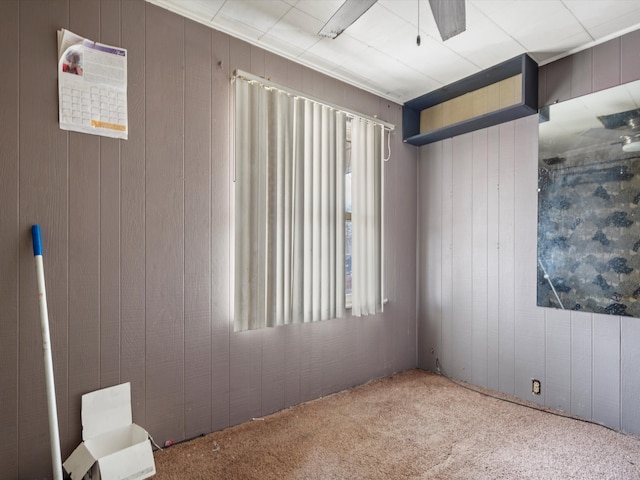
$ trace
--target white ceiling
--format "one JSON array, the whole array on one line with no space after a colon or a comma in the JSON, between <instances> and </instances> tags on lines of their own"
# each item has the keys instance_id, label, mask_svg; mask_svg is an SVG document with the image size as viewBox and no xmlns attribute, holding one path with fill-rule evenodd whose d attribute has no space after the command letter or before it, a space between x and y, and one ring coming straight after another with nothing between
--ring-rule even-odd
<instances>
[{"instance_id":1,"label":"white ceiling","mask_svg":"<svg viewBox=\"0 0 640 480\"><path fill-rule=\"evenodd\" d=\"M317 33L341 5L344 0L146 0L162 7L329 75L398 103L402 103L483 70L522 53L528 53L540 64L599 43L640 27L640 0L466 0L467 27L465 32L446 41L441 40L427 0L380 0L336 39L320 37ZM421 37L421 46L416 45L418 30Z\"/></svg>"}]
</instances>

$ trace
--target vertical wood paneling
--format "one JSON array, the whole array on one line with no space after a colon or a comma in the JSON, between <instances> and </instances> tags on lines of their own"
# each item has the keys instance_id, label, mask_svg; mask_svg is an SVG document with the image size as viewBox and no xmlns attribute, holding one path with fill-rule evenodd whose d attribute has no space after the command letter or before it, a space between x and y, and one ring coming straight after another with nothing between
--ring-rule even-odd
<instances>
[{"instance_id":1,"label":"vertical wood paneling","mask_svg":"<svg viewBox=\"0 0 640 480\"><path fill-rule=\"evenodd\" d=\"M441 303L442 287L442 189L442 141L424 146L420 150L420 157L418 161L418 177L419 185L429 185L429 188L418 188L419 214L418 221L419 235L418 239L419 245L419 273L418 296L419 305L418 344L418 364L420 368L436 371L436 365L435 361L442 353L441 337L442 317Z\"/></svg>"},{"instance_id":2,"label":"vertical wood paneling","mask_svg":"<svg viewBox=\"0 0 640 480\"><path fill-rule=\"evenodd\" d=\"M106 387L120 383L120 354L121 350L120 335L121 331L120 316L121 303L120 299L121 261L120 253L121 223L120 214L121 210L120 189L120 141L113 139L100 139L100 208L100 279L99 283L100 305L99 309L100 327L100 387Z\"/></svg>"},{"instance_id":3,"label":"vertical wood paneling","mask_svg":"<svg viewBox=\"0 0 640 480\"><path fill-rule=\"evenodd\" d=\"M159 443L184 437L184 184L183 180L184 172L184 20L158 7L147 5L146 46L146 225L146 296L145 300L147 316L146 333L146 400L148 429Z\"/></svg>"},{"instance_id":4,"label":"vertical wood paneling","mask_svg":"<svg viewBox=\"0 0 640 480\"><path fill-rule=\"evenodd\" d=\"M454 292L454 282L452 266L453 260L452 244L453 240L453 206L452 202L453 190L452 139L447 139L442 142L442 175L441 180L442 188L441 192L442 196L442 226L441 233L442 285L441 289L442 313L441 345L442 353L440 359L445 372L451 371L453 360L453 304L456 300Z\"/></svg>"},{"instance_id":5,"label":"vertical wood paneling","mask_svg":"<svg viewBox=\"0 0 640 480\"><path fill-rule=\"evenodd\" d=\"M348 336L351 338L358 338L352 343L346 360L350 366L349 373L349 382L352 386L358 384L365 374L364 371L366 367L363 352L363 345L366 345L369 333L366 328L368 326L362 321L367 319L363 318L350 317L348 324ZM303 393L305 392L309 397L313 391L313 387L309 381L304 382L304 375L302 384L303 388ZM312 356L317 362L321 358L313 355L314 351L312 345L310 349ZM313 368L306 367L309 373L313 374ZM361 336L356 336L359 331ZM310 374L308 378L314 378ZM305 361L303 358L303 367Z\"/></svg>"},{"instance_id":6,"label":"vertical wood paneling","mask_svg":"<svg viewBox=\"0 0 640 480\"><path fill-rule=\"evenodd\" d=\"M568 412L571 406L571 324L570 313L556 309L546 309L546 375L544 384L546 405Z\"/></svg>"},{"instance_id":7,"label":"vertical wood paneling","mask_svg":"<svg viewBox=\"0 0 640 480\"><path fill-rule=\"evenodd\" d=\"M616 38L593 47L593 91L598 91L615 86L620 85L621 63L620 65L621 55L621 45L620 38Z\"/></svg>"},{"instance_id":8,"label":"vertical wood paneling","mask_svg":"<svg viewBox=\"0 0 640 480\"><path fill-rule=\"evenodd\" d=\"M81 395L100 388L100 261L99 249L100 243L100 217L94 214L100 209L100 158L99 137L71 132L69 136L69 273L68 299L69 317L68 343L74 347L69 350L69 421L69 434L73 444L80 443L82 427L80 415Z\"/></svg>"},{"instance_id":9,"label":"vertical wood paneling","mask_svg":"<svg viewBox=\"0 0 640 480\"><path fill-rule=\"evenodd\" d=\"M100 137L69 132L69 225L69 250L68 267L69 271L68 296L69 322L68 341L73 348L69 349L68 414L68 437L73 449L81 440L82 426L80 412L82 394L98 389L100 384L100 216L95 214L100 210ZM69 27L73 32L88 38L99 38L99 18L100 4L97 0L85 1L74 0L70 2L70 20Z\"/></svg>"},{"instance_id":10,"label":"vertical wood paneling","mask_svg":"<svg viewBox=\"0 0 640 480\"><path fill-rule=\"evenodd\" d=\"M571 413L587 419L592 419L592 361L593 355L592 340L593 336L592 323L592 314L584 312L571 312Z\"/></svg>"},{"instance_id":11,"label":"vertical wood paneling","mask_svg":"<svg viewBox=\"0 0 640 480\"><path fill-rule=\"evenodd\" d=\"M381 366L381 358L379 346L381 341L382 332L381 325L382 327L381 315L377 315L368 317L362 317L356 320L360 325L359 330L365 332L361 342L358 342L359 350L361 353L360 359L361 366L360 370L361 374L357 384L365 383L370 378L375 378ZM373 344L374 348L370 348Z\"/></svg>"},{"instance_id":12,"label":"vertical wood paneling","mask_svg":"<svg viewBox=\"0 0 640 480\"><path fill-rule=\"evenodd\" d=\"M487 387L488 381L488 354L487 350L488 334L488 252L489 248L488 235L488 131L484 129L473 133L472 160L472 176L473 180L472 189L472 261L471 265L472 273L472 334L471 357L473 369L471 381L475 384Z\"/></svg>"},{"instance_id":13,"label":"vertical wood paneling","mask_svg":"<svg viewBox=\"0 0 640 480\"><path fill-rule=\"evenodd\" d=\"M451 165L453 171L452 206L452 275L454 285L453 292L452 317L452 335L454 339L451 363L449 367L449 373L462 380L469 381L472 375L472 296L464 293L473 291L472 286L473 214L473 183L472 176L473 168L472 163L473 133L458 136L453 142Z\"/></svg>"},{"instance_id":14,"label":"vertical wood paneling","mask_svg":"<svg viewBox=\"0 0 640 480\"><path fill-rule=\"evenodd\" d=\"M398 179L396 183L397 196L395 205L408 205L409 213L403 220L398 229L388 235L395 238L397 233L407 229L412 233L406 237L405 244L397 240L393 243L389 241L384 242L391 245L398 253L396 258L401 257L396 266L397 289L400 289L396 297L405 310L397 313L389 312L390 318L399 318L404 320L405 329L401 330L393 330L397 338L395 356L398 360L394 364L394 372L415 367L418 356L418 345L415 338L417 329L416 323L418 305L416 301L416 290L415 285L419 266L414 256L417 249L417 236L418 226L415 221L418 216L418 207L416 200L418 193L418 185L415 181L418 176L418 170L417 166L418 152L402 142L401 136L397 134L391 138L396 140L392 147L392 152L397 152L393 158L397 162L396 173ZM395 124L402 125L402 107L395 106L396 111Z\"/></svg>"},{"instance_id":15,"label":"vertical wood paneling","mask_svg":"<svg viewBox=\"0 0 640 480\"><path fill-rule=\"evenodd\" d=\"M301 353L300 364L300 400L304 401L308 398L309 392L309 383L308 379L309 373L309 364L307 358L310 352L310 343L305 336L306 325L304 325L301 332L301 338L300 349ZM344 354L345 369L344 370L344 381L349 385L353 385L357 384L360 370L360 366L358 361L359 355L359 350L355 341ZM358 327L358 319L349 317L346 326L346 334L349 339L353 339Z\"/></svg>"},{"instance_id":16,"label":"vertical wood paneling","mask_svg":"<svg viewBox=\"0 0 640 480\"><path fill-rule=\"evenodd\" d=\"M433 331L432 325L434 318L429 316L428 308L431 290L429 281L430 263L430 258L428 249L431 244L428 234L428 225L432 217L428 214L431 203L428 198L427 192L432 192L431 188L423 189L419 188L417 195L417 253L416 262L418 266L416 290L417 290L417 346L418 350L417 367L435 372L435 340L438 336ZM431 143L418 150L418 158L417 179L418 185L430 185L429 167L435 163L435 150L439 147L439 143ZM432 228L431 232L436 231Z\"/></svg>"},{"instance_id":17,"label":"vertical wood paneling","mask_svg":"<svg viewBox=\"0 0 640 480\"><path fill-rule=\"evenodd\" d=\"M225 280L230 279L230 240L232 220L230 216L231 192L230 188L231 180L230 170L231 166L229 146L230 142L230 99L231 95L230 86L229 36L213 30L211 39L212 49L212 68L211 119L212 133L211 146L212 150L211 209L211 236L212 240L211 263L211 294L212 298L211 315L212 336L211 340L212 380L212 405L212 430L222 429L229 425L229 360L229 349L231 316L231 291L230 282Z\"/></svg>"},{"instance_id":18,"label":"vertical wood paneling","mask_svg":"<svg viewBox=\"0 0 640 480\"><path fill-rule=\"evenodd\" d=\"M593 314L593 382L592 386L593 398L593 420L615 428L620 428L620 317L605 315Z\"/></svg>"},{"instance_id":19,"label":"vertical wood paneling","mask_svg":"<svg viewBox=\"0 0 640 480\"><path fill-rule=\"evenodd\" d=\"M533 115L515 121L515 204L515 241L514 252L515 274L515 315L514 319L515 337L515 395L543 404L544 396L531 396L531 378L542 379L545 367L544 342L544 321L539 321L535 308L536 300L537 278L535 266L537 259L537 155L537 135L532 135L537 129L539 116Z\"/></svg>"},{"instance_id":20,"label":"vertical wood paneling","mask_svg":"<svg viewBox=\"0 0 640 480\"><path fill-rule=\"evenodd\" d=\"M544 105L548 105L560 101L571 99L571 78L572 62L571 57L566 57L555 62L549 64L545 66L546 74L546 93Z\"/></svg>"},{"instance_id":21,"label":"vertical wood paneling","mask_svg":"<svg viewBox=\"0 0 640 480\"><path fill-rule=\"evenodd\" d=\"M488 324L487 329L487 363L488 387L494 390L499 390L499 380L501 364L499 352L500 332L500 312L499 308L500 296L499 256L500 225L499 221L500 193L499 187L500 179L499 171L500 159L500 129L498 125L487 129L488 139L488 153L487 224L488 228L487 237L488 248L487 255Z\"/></svg>"},{"instance_id":22,"label":"vertical wood paneling","mask_svg":"<svg viewBox=\"0 0 640 480\"><path fill-rule=\"evenodd\" d=\"M145 241L146 235L145 220L146 112L145 66L146 36L146 4L142 2L123 1L121 5L122 11L122 46L128 49L128 140L121 142L122 167L121 200L122 206L120 236L121 251L120 256L120 287L121 309L120 358L121 382L131 382L132 412L134 422L146 427L146 313L145 296L146 258Z\"/></svg>"},{"instance_id":23,"label":"vertical wood paneling","mask_svg":"<svg viewBox=\"0 0 640 480\"><path fill-rule=\"evenodd\" d=\"M7 478L19 478L18 467L18 411L19 406L18 389L18 334L19 330L18 315L18 263L20 253L26 251L19 248L20 231L18 214L19 160L18 123L19 76L14 73L7 75L3 72L0 77L0 125L4 125L0 133L0 213L0 264L0 302L0 336L0 400L0 429L7 441L0 451L0 464ZM4 2L0 7L0 44L3 48L7 64L18 66L20 57L19 44L19 4L17 0Z\"/></svg>"},{"instance_id":24,"label":"vertical wood paneling","mask_svg":"<svg viewBox=\"0 0 640 480\"><path fill-rule=\"evenodd\" d=\"M120 315L121 303L120 298L121 260L120 256L121 192L120 178L121 174L120 147L122 141L101 136L100 141L100 290L100 387L106 387L120 383ZM100 42L110 45L122 45L120 25L121 11L121 1L100 2Z\"/></svg>"},{"instance_id":25,"label":"vertical wood paneling","mask_svg":"<svg viewBox=\"0 0 640 480\"><path fill-rule=\"evenodd\" d=\"M620 63L621 67L620 74L620 83L626 83L640 79L640 30L637 30L620 37L621 52L620 50Z\"/></svg>"},{"instance_id":26,"label":"vertical wood paneling","mask_svg":"<svg viewBox=\"0 0 640 480\"><path fill-rule=\"evenodd\" d=\"M574 98L591 93L593 90L592 82L593 74L593 49L587 49L571 56L571 98Z\"/></svg>"},{"instance_id":27,"label":"vertical wood paneling","mask_svg":"<svg viewBox=\"0 0 640 480\"><path fill-rule=\"evenodd\" d=\"M301 402L301 333L302 325L298 324L290 325L285 328L285 346L284 350L285 354L285 399L285 407L295 405Z\"/></svg>"},{"instance_id":28,"label":"vertical wood paneling","mask_svg":"<svg viewBox=\"0 0 640 480\"><path fill-rule=\"evenodd\" d=\"M261 415L269 414L284 408L285 402L284 374L285 350L285 335L284 328L269 328L264 331L262 340L263 344L262 350L261 391Z\"/></svg>"},{"instance_id":29,"label":"vertical wood paneling","mask_svg":"<svg viewBox=\"0 0 640 480\"><path fill-rule=\"evenodd\" d=\"M498 260L499 282L499 354L500 358L499 391L513 395L515 387L515 351L514 338L515 292L515 211L514 207L515 193L515 185L514 181L515 171L515 145L514 132L515 126L513 122L500 125L499 180L499 247Z\"/></svg>"},{"instance_id":30,"label":"vertical wood paneling","mask_svg":"<svg viewBox=\"0 0 640 480\"><path fill-rule=\"evenodd\" d=\"M306 323L301 326L300 337L300 347L301 351L300 364L300 401L303 402L310 400L312 397L311 389L313 388L311 381L313 370L312 364L321 360L320 356L322 352L319 348L313 348L312 325ZM352 345L351 353L349 352L351 366L349 372L351 377L354 378L357 372L356 360L357 358L357 350L356 345ZM349 325L354 325L351 321ZM351 335L352 330L348 331Z\"/></svg>"},{"instance_id":31,"label":"vertical wood paneling","mask_svg":"<svg viewBox=\"0 0 640 480\"><path fill-rule=\"evenodd\" d=\"M465 140L458 137L420 148L419 173L419 201L418 343L419 365L428 368L430 308L444 312L440 318L442 335L440 358L457 355L467 341L465 335L452 334L461 323L455 295L447 295L446 286L452 283L462 291L455 293L473 296L473 382L542 404L560 408L615 428L638 429L637 398L639 389L635 374L638 364L634 347L638 340L634 319L536 308L536 242L537 116L533 116L486 129L486 221L481 219L483 206L478 203L483 181L473 174L474 241L472 262L474 270L471 287L463 289L457 273L449 275L449 259L446 254L447 224L455 220L451 211L428 196L436 191L440 200L445 199L443 176L428 175L428 163L444 157L437 152L453 143L453 151ZM544 66L539 71L539 105L545 105L640 78L638 55L640 32L634 32L581 53ZM476 232L486 229L486 279L481 265L475 272L478 259L483 262L483 246L477 242ZM444 269L435 273L428 254L434 248L438 250ZM543 394L537 398L531 395L531 377L542 380ZM481 297L486 284L486 341L481 311ZM440 224L431 226L428 213L431 208L439 209ZM477 365L483 361L483 348L486 352L486 384ZM428 284L432 274L440 281L436 286Z\"/></svg>"},{"instance_id":32,"label":"vertical wood paneling","mask_svg":"<svg viewBox=\"0 0 640 480\"><path fill-rule=\"evenodd\" d=\"M547 65L539 66L538 75L538 108L542 107L549 104L547 94L547 89L546 85L547 79L547 72L548 68Z\"/></svg>"},{"instance_id":33,"label":"vertical wood paneling","mask_svg":"<svg viewBox=\"0 0 640 480\"><path fill-rule=\"evenodd\" d=\"M184 127L185 142L184 146L185 210L184 226L185 238L185 326L185 355L184 360L185 380L185 436L189 438L211 431L212 421L211 403L212 393L211 338L211 200L211 98L212 46L210 29L194 22L186 21L184 51L185 65L184 106L185 110Z\"/></svg>"},{"instance_id":34,"label":"vertical wood paneling","mask_svg":"<svg viewBox=\"0 0 640 480\"><path fill-rule=\"evenodd\" d=\"M302 350L305 354L301 358L301 401L307 401L317 398L322 394L323 388L322 382L323 374L324 332L320 324L305 324L302 330L303 337ZM361 331L361 336L359 340L351 345L352 353L353 370L356 377L362 372L362 354L361 341L365 336L367 332ZM360 319L352 318L350 322L352 326L360 322Z\"/></svg>"},{"instance_id":35,"label":"vertical wood paneling","mask_svg":"<svg viewBox=\"0 0 640 480\"><path fill-rule=\"evenodd\" d=\"M262 357L262 338L263 330L232 333L230 340L230 423L233 425L261 415ZM264 74L264 55L261 60L255 49L241 40L231 39L230 44L230 63L233 69L242 69L257 75Z\"/></svg>"},{"instance_id":36,"label":"vertical wood paneling","mask_svg":"<svg viewBox=\"0 0 640 480\"><path fill-rule=\"evenodd\" d=\"M640 375L638 375L638 365L640 365L640 350L637 345L640 345L640 322L636 319L622 316L621 321L621 416L621 428L626 431L633 432L640 432L640 411L638 407L638 403L640 398Z\"/></svg>"},{"instance_id":37,"label":"vertical wood paneling","mask_svg":"<svg viewBox=\"0 0 640 480\"><path fill-rule=\"evenodd\" d=\"M68 23L68 3L64 1L20 2L20 61L17 66L20 81L19 98L19 145L19 203L20 260L19 283L19 380L18 384L19 404L19 430L18 434L19 478L39 478L42 471L51 471L51 463L46 396L36 279L30 229L33 224L40 224L42 232L44 267L62 454L68 453L72 446L68 439L68 312L68 139L68 134L58 129L58 107L56 90L57 80L57 49L54 31Z\"/></svg>"},{"instance_id":38,"label":"vertical wood paneling","mask_svg":"<svg viewBox=\"0 0 640 480\"><path fill-rule=\"evenodd\" d=\"M386 182L393 185L385 195L385 202L388 207L389 217L395 217L398 210L394 205L407 205L399 210L403 215L397 215L396 225L388 225L385 231L385 256L395 251L395 269L390 268L385 276L387 282L389 295L396 291L396 310L388 310L389 318L395 318L402 322L400 328L396 328L396 322L385 322L395 339L392 349L393 372L415 367L417 359L416 324L417 312L417 304L415 300L418 265L416 261L417 215L417 180L418 176L417 165L418 151L403 142L398 130L391 135L391 159L385 164L394 166L385 172L386 178L396 180ZM382 109L380 116L389 119L398 127L402 124L402 108L392 104L391 111ZM406 232L406 235L397 235L397 232ZM389 104L384 102L383 107ZM382 341L387 341L383 336Z\"/></svg>"},{"instance_id":39,"label":"vertical wood paneling","mask_svg":"<svg viewBox=\"0 0 640 480\"><path fill-rule=\"evenodd\" d=\"M344 388L344 362L345 353L347 349L345 343L345 335L347 319L337 319L321 323L323 330L322 374L322 396L327 395L338 391ZM284 378L278 384L278 388L284 383ZM281 372L284 373L284 367Z\"/></svg>"},{"instance_id":40,"label":"vertical wood paneling","mask_svg":"<svg viewBox=\"0 0 640 480\"><path fill-rule=\"evenodd\" d=\"M261 388L262 384L261 361L262 330L253 330L232 334L230 345L230 379L229 412L230 424L234 425L245 421L249 419L261 416Z\"/></svg>"}]
</instances>

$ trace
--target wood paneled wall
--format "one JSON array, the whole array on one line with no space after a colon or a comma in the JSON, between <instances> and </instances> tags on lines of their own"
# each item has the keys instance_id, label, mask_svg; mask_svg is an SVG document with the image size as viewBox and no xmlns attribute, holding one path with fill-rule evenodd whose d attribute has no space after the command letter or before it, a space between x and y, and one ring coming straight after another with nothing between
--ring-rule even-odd
<instances>
[{"instance_id":1,"label":"wood paneled wall","mask_svg":"<svg viewBox=\"0 0 640 480\"><path fill-rule=\"evenodd\" d=\"M457 378L631 432L640 433L640 377L637 373L640 369L640 319L536 307L538 117L533 116L421 147L418 168L419 187L418 206L418 354L420 367L435 371L437 358L445 372ZM640 79L640 32L634 32L540 68L540 106ZM542 380L542 395L531 394L532 378Z\"/></svg>"},{"instance_id":2,"label":"wood paneled wall","mask_svg":"<svg viewBox=\"0 0 640 480\"><path fill-rule=\"evenodd\" d=\"M640 29L572 55L539 67L539 98L538 102L540 107L591 93L640 79Z\"/></svg>"},{"instance_id":3,"label":"wood paneled wall","mask_svg":"<svg viewBox=\"0 0 640 480\"><path fill-rule=\"evenodd\" d=\"M402 144L401 107L140 0L3 0L0 4L0 45L4 60L0 80L0 400L0 430L5 444L0 450L1 478L50 478L50 455L40 329L30 225L41 224L63 458L79 443L81 436L80 401L83 393L122 382L131 381L134 421L147 428L158 443L177 441L219 429L416 365L416 148ZM391 137L391 160L385 164L385 288L389 301L382 315L235 333L231 329L230 253L231 211L231 73L236 67L398 125ZM63 27L94 40L128 48L129 139L125 141L63 131L58 128L56 31Z\"/></svg>"}]
</instances>

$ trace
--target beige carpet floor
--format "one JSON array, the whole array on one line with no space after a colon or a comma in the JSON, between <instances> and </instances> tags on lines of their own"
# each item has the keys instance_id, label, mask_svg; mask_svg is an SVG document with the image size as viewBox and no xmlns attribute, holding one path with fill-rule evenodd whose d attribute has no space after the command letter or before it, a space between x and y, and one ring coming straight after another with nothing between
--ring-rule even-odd
<instances>
[{"instance_id":1,"label":"beige carpet floor","mask_svg":"<svg viewBox=\"0 0 640 480\"><path fill-rule=\"evenodd\" d=\"M596 425L554 415L479 394L453 383L444 377L419 370L412 370L284 410L278 413L155 452L157 479L483 479L640 479L640 438L630 435L624 435Z\"/></svg>"}]
</instances>

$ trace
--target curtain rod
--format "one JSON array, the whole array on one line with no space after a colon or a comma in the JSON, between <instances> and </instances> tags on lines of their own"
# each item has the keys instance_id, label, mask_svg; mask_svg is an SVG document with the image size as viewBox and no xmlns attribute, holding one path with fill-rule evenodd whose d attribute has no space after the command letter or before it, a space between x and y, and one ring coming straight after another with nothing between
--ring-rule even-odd
<instances>
[{"instance_id":1,"label":"curtain rod","mask_svg":"<svg viewBox=\"0 0 640 480\"><path fill-rule=\"evenodd\" d=\"M378 124L391 131L395 131L395 125L381 120L374 116L366 115L356 111L333 104L312 96L281 85L264 78L252 74L238 69L234 71L234 74L231 80L240 79L257 82L264 86L277 89L304 99L312 101L345 113L354 116L360 117Z\"/></svg>"}]
</instances>

